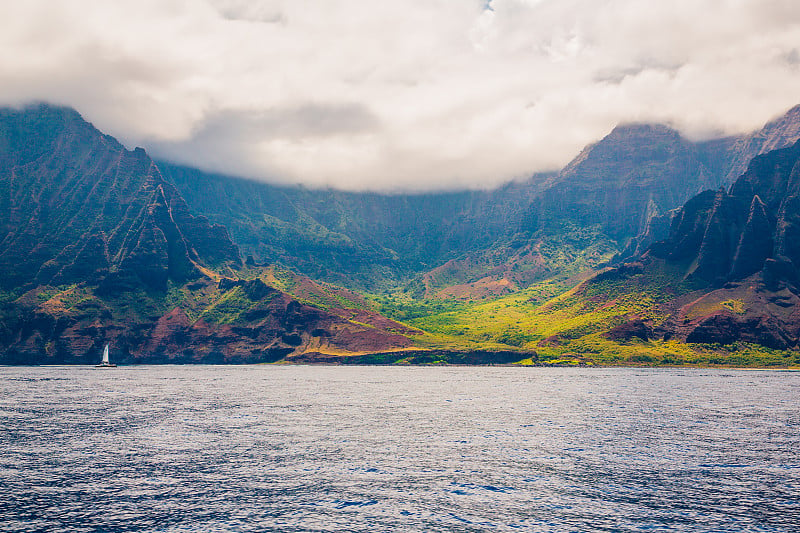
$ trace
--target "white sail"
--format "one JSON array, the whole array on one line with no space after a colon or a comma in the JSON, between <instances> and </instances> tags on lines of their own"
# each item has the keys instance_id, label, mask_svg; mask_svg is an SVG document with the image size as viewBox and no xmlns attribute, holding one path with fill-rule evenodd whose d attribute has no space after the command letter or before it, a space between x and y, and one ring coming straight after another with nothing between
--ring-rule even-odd
<instances>
[{"instance_id":1,"label":"white sail","mask_svg":"<svg viewBox=\"0 0 800 533\"><path fill-rule=\"evenodd\" d=\"M102 363L104 364L108 364L109 362L109 346L110 345L106 344L104 349Z\"/></svg>"}]
</instances>

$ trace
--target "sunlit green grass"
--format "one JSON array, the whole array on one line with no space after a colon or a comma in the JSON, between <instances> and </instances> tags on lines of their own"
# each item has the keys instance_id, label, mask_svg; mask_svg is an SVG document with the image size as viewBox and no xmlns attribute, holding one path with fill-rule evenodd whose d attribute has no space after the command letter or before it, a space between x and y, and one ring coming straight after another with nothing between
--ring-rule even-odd
<instances>
[{"instance_id":1,"label":"sunlit green grass","mask_svg":"<svg viewBox=\"0 0 800 533\"><path fill-rule=\"evenodd\" d=\"M381 309L384 313L426 332L416 340L421 347L483 350L520 350L520 364L585 364L663 366L736 366L785 367L800 365L800 353L791 351L773 350L757 345L739 343L729 346L688 344L675 340L663 340L615 342L604 337L604 332L631 319L642 319L657 327L670 315L669 304L679 297L697 288L682 279L682 268L652 264L648 269L623 276L600 276L587 282L545 280L517 293L486 302L470 303L451 301L403 301L383 299ZM736 313L741 307L740 301L723 302Z\"/></svg>"}]
</instances>

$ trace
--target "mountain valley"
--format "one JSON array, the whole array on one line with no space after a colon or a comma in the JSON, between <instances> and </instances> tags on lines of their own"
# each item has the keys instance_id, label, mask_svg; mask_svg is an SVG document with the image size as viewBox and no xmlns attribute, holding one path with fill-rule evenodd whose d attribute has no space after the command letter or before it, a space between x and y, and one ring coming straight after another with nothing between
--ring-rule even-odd
<instances>
[{"instance_id":1,"label":"mountain valley","mask_svg":"<svg viewBox=\"0 0 800 533\"><path fill-rule=\"evenodd\" d=\"M230 363L286 361L344 363L708 364L791 366L798 364L800 259L798 250L800 105L752 135L693 143L665 125L622 125L583 151L561 171L535 175L494 190L407 194L361 193L270 185L155 161L141 148L130 151L68 109L42 104L0 114L0 364L89 363L97 360L105 342L112 343L119 363Z\"/></svg>"}]
</instances>

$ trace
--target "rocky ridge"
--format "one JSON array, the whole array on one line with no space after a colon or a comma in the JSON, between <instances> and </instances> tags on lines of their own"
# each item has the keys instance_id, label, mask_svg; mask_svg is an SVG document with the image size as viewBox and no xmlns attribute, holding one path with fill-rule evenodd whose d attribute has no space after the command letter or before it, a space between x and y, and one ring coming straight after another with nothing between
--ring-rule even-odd
<instances>
[{"instance_id":1,"label":"rocky ridge","mask_svg":"<svg viewBox=\"0 0 800 533\"><path fill-rule=\"evenodd\" d=\"M653 242L666 237L672 211L700 191L730 183L733 168L759 151L797 139L800 134L800 106L751 135L694 143L667 126L646 124L620 125L603 139L591 145L558 173L539 175L494 190L428 194L399 194L355 193L276 186L159 163L167 179L176 186L194 211L228 227L238 245L259 263L278 263L308 276L357 289L379 292L405 285L417 297L480 299L506 294L553 275L597 267L621 252L619 260L638 256Z\"/></svg>"},{"instance_id":2,"label":"rocky ridge","mask_svg":"<svg viewBox=\"0 0 800 533\"><path fill-rule=\"evenodd\" d=\"M159 170L143 149L127 150L111 137L102 134L72 110L41 105L18 112L7 110L0 112L0 260L0 287L5 289L75 283L91 280L111 291L140 284L165 291L168 281L181 282L201 277L200 264L217 267L239 263L239 253L223 226L211 224L205 217L192 215L175 188L161 177Z\"/></svg>"},{"instance_id":3,"label":"rocky ridge","mask_svg":"<svg viewBox=\"0 0 800 533\"><path fill-rule=\"evenodd\" d=\"M647 269L661 262L676 266L683 279L696 288L683 298L668 302L669 318L652 329L652 336L663 338L679 338L687 342L729 344L736 342L750 342L777 349L796 348L800 340L800 197L800 141L787 148L772 151L754 158L745 173L727 189L705 191L690 199L674 216L667 239L654 243L635 265ZM630 265L604 276L617 277L621 282L630 277ZM610 335L618 337L628 331L641 331L640 327L628 323L624 328L610 331Z\"/></svg>"},{"instance_id":4,"label":"rocky ridge","mask_svg":"<svg viewBox=\"0 0 800 533\"><path fill-rule=\"evenodd\" d=\"M723 184L731 184L746 171L751 160L755 157L771 151L787 147L795 143L800 137L800 105L797 105L781 116L769 122L758 131L744 136L733 138L728 151L727 164L722 170L724 177Z\"/></svg>"},{"instance_id":5,"label":"rocky ridge","mask_svg":"<svg viewBox=\"0 0 800 533\"><path fill-rule=\"evenodd\" d=\"M325 289L309 280L302 283L304 301L266 283L275 277L268 268L243 264L225 228L192 213L173 185L163 179L157 166L141 148L130 151L83 120L74 110L39 104L20 110L0 110L0 363L89 363L98 361L104 344L110 342L114 359L120 363L202 362L211 363L269 362L305 352L347 354L390 352L410 348L417 332L379 315L364 301Z\"/></svg>"},{"instance_id":6,"label":"rocky ridge","mask_svg":"<svg viewBox=\"0 0 800 533\"><path fill-rule=\"evenodd\" d=\"M582 227L598 224L604 233L615 240L623 241L637 234L645 228L650 218L677 207L694 194L713 185L716 178L702 162L696 147L674 130L663 125L631 124L617 127L599 142L588 147L561 171L550 188L543 192L533 206L538 226L558 226L566 219Z\"/></svg>"}]
</instances>

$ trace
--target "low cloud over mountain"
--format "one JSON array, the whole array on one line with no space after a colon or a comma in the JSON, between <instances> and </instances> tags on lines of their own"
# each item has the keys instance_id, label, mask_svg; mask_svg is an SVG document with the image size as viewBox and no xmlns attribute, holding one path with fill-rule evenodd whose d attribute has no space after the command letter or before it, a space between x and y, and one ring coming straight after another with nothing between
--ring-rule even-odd
<instances>
[{"instance_id":1,"label":"low cloud over mountain","mask_svg":"<svg viewBox=\"0 0 800 533\"><path fill-rule=\"evenodd\" d=\"M791 0L636 2L632 0L471 0L416 0L392 3L345 0L319 2L192 0L53 3L34 0L0 6L0 104L45 100L74 106L99 127L132 145L144 145L157 157L266 180L351 189L408 190L486 187L540 170L561 168L585 145L624 121L666 122L692 139L752 130L796 103L800 76L800 12Z\"/></svg>"}]
</instances>

